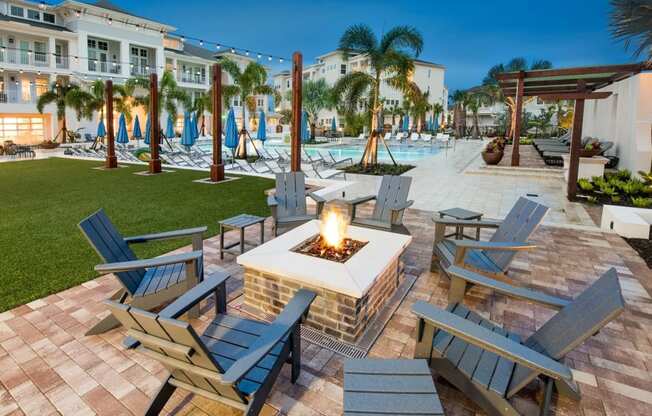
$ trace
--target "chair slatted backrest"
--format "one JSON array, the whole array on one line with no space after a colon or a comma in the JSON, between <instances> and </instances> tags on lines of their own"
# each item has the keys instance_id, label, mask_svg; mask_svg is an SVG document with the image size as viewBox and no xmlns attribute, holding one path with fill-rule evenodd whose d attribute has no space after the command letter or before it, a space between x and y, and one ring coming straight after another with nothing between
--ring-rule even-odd
<instances>
[{"instance_id":1,"label":"chair slatted backrest","mask_svg":"<svg viewBox=\"0 0 652 416\"><path fill-rule=\"evenodd\" d=\"M170 373L172 378L181 383L204 391L211 395L218 395L238 402L245 403L244 397L235 385L228 386L221 383L220 378L225 371L213 357L190 324L181 320L165 318L150 312L112 301L106 301L112 314L116 317L127 330L127 334L141 342L138 351L159 361Z\"/></svg>"},{"instance_id":2,"label":"chair slatted backrest","mask_svg":"<svg viewBox=\"0 0 652 416\"><path fill-rule=\"evenodd\" d=\"M554 359L559 360L614 319L624 310L625 306L616 270L611 268L585 290L574 300L555 315L525 341L525 345ZM532 380L538 373L522 366L517 366L510 384L510 392L515 393Z\"/></svg>"},{"instance_id":3,"label":"chair slatted backrest","mask_svg":"<svg viewBox=\"0 0 652 416\"><path fill-rule=\"evenodd\" d=\"M526 242L541 222L550 208L526 198L520 197L489 241L494 242ZM516 253L515 251L490 250L485 253L499 267L504 270L511 262Z\"/></svg>"},{"instance_id":4,"label":"chair slatted backrest","mask_svg":"<svg viewBox=\"0 0 652 416\"><path fill-rule=\"evenodd\" d=\"M276 173L276 186L275 197L278 203L277 210L277 215L279 218L299 216L303 216L307 214L307 210L305 194L305 175L301 172Z\"/></svg>"},{"instance_id":5,"label":"chair slatted backrest","mask_svg":"<svg viewBox=\"0 0 652 416\"><path fill-rule=\"evenodd\" d=\"M111 263L131 261L138 259L125 241L123 237L113 225L103 209L101 209L80 222L79 227L95 250L105 263ZM133 295L140 284L145 274L145 269L126 272L119 272L115 274L121 283L129 293Z\"/></svg>"},{"instance_id":6,"label":"chair slatted backrest","mask_svg":"<svg viewBox=\"0 0 652 416\"><path fill-rule=\"evenodd\" d=\"M384 175L378 193L372 217L375 220L381 221L389 223L392 219L392 208L399 204L404 204L407 200L410 188L412 177L400 176ZM400 222L402 218L402 213L400 218L396 220Z\"/></svg>"}]
</instances>

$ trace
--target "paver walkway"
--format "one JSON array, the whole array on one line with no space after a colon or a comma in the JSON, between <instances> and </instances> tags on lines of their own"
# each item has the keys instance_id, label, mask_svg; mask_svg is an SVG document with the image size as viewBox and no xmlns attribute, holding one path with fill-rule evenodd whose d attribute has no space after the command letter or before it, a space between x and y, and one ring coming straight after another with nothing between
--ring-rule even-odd
<instances>
[{"instance_id":1,"label":"paver walkway","mask_svg":"<svg viewBox=\"0 0 652 416\"><path fill-rule=\"evenodd\" d=\"M121 347L124 330L115 330L100 336L85 337L84 332L106 312L102 302L119 284L109 275L0 314L0 415L46 415L59 413L67 415L99 415L141 414L165 375L164 369L153 360ZM543 226L532 237L540 248L528 254L518 254L511 272L515 279L523 284L561 296L576 295L608 267L616 266L627 303L627 311L597 335L568 355L567 363L572 367L584 396L581 402L560 401L553 411L557 415L648 415L652 414L652 274L630 247L616 235ZM415 300L425 300L442 307L446 305L448 281L429 270L433 231L429 212L409 210L405 222L415 237L405 256L406 270L419 278L369 353L375 357L411 357L413 353L416 321L410 310ZM289 383L289 369L284 369L262 414L269 415L340 415L342 407L342 356L307 342L302 344L302 374L296 386ZM526 302L513 300L474 288L466 302L469 306L511 330L527 336L554 313ZM229 415L238 413L229 408L179 390L165 410L174 415ZM483 414L467 398L444 382L436 381L447 416ZM233 272L229 293L237 293L241 284L241 269L228 254L222 263L219 259L218 237L205 242L205 261L208 271L219 265ZM522 411L536 413L533 390L515 399ZM192 323L202 330L212 315L212 305L202 304L203 315ZM253 239L258 230L247 230Z\"/></svg>"}]
</instances>

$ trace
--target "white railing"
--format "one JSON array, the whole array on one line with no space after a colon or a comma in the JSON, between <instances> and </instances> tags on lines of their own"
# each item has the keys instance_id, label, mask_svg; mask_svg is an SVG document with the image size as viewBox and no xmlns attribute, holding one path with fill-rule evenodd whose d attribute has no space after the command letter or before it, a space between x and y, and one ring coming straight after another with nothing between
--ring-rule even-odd
<instances>
[{"instance_id":1,"label":"white railing","mask_svg":"<svg viewBox=\"0 0 652 416\"><path fill-rule=\"evenodd\" d=\"M35 85L31 85L28 94L26 91L22 91L17 88L11 88L6 91L0 92L0 103L5 104L5 103L14 104L34 104L38 101L38 97L37 90Z\"/></svg>"},{"instance_id":2,"label":"white railing","mask_svg":"<svg viewBox=\"0 0 652 416\"><path fill-rule=\"evenodd\" d=\"M133 76L147 76L153 73L156 73L156 67L154 66L137 66L133 65L135 66L131 66L130 73Z\"/></svg>"},{"instance_id":3,"label":"white railing","mask_svg":"<svg viewBox=\"0 0 652 416\"><path fill-rule=\"evenodd\" d=\"M121 74L121 65L117 63L113 62L102 62L94 60L88 60L88 71L93 72L105 73L116 74Z\"/></svg>"},{"instance_id":4,"label":"white railing","mask_svg":"<svg viewBox=\"0 0 652 416\"><path fill-rule=\"evenodd\" d=\"M29 66L40 67L48 67L50 56L47 52L36 52L29 50L21 50L4 48L0 50L0 63Z\"/></svg>"},{"instance_id":5,"label":"white railing","mask_svg":"<svg viewBox=\"0 0 652 416\"><path fill-rule=\"evenodd\" d=\"M200 84L205 84L206 82L206 78L207 77L196 74L188 74L180 73L177 78L178 78L178 81L187 83Z\"/></svg>"}]
</instances>

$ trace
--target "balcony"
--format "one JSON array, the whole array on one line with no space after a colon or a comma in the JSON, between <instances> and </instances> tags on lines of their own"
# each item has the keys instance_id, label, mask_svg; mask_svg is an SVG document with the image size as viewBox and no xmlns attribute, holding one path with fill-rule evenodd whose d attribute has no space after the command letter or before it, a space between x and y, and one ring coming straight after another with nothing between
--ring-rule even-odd
<instances>
[{"instance_id":1,"label":"balcony","mask_svg":"<svg viewBox=\"0 0 652 416\"><path fill-rule=\"evenodd\" d=\"M177 77L178 81L186 83L189 83L202 85L206 83L206 77L199 74L182 73Z\"/></svg>"},{"instance_id":2,"label":"balcony","mask_svg":"<svg viewBox=\"0 0 652 416\"><path fill-rule=\"evenodd\" d=\"M130 70L130 74L133 76L148 76L151 74L156 73L156 67L154 66L137 66L132 64Z\"/></svg>"},{"instance_id":3,"label":"balcony","mask_svg":"<svg viewBox=\"0 0 652 416\"><path fill-rule=\"evenodd\" d=\"M45 52L36 52L29 50L12 50L3 47L0 53L0 63L17 65L39 67L49 67L50 63L50 55Z\"/></svg>"},{"instance_id":4,"label":"balcony","mask_svg":"<svg viewBox=\"0 0 652 416\"><path fill-rule=\"evenodd\" d=\"M27 88L22 90L17 87L10 88L9 90L0 92L0 104L35 104L38 100L39 95L44 93L48 86L42 87L32 84Z\"/></svg>"},{"instance_id":5,"label":"balcony","mask_svg":"<svg viewBox=\"0 0 652 416\"><path fill-rule=\"evenodd\" d=\"M69 58L67 57L62 56L58 55L55 55L54 58L55 60L56 68L61 69L69 69Z\"/></svg>"},{"instance_id":6,"label":"balcony","mask_svg":"<svg viewBox=\"0 0 652 416\"><path fill-rule=\"evenodd\" d=\"M88 65L88 71L93 72L112 74L121 74L121 66L119 63L111 62L102 62L95 60L89 60Z\"/></svg>"}]
</instances>

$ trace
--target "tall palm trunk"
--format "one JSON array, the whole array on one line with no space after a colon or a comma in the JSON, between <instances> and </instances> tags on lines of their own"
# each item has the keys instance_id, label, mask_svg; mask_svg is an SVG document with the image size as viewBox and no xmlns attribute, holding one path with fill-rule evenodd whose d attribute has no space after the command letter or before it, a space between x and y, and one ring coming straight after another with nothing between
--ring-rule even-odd
<instances>
[{"instance_id":1,"label":"tall palm trunk","mask_svg":"<svg viewBox=\"0 0 652 416\"><path fill-rule=\"evenodd\" d=\"M473 111L473 138L475 139L479 139L479 123L478 114L477 110L475 111Z\"/></svg>"},{"instance_id":2,"label":"tall palm trunk","mask_svg":"<svg viewBox=\"0 0 652 416\"><path fill-rule=\"evenodd\" d=\"M248 134L246 126L246 104L245 102L246 96L242 94L241 98L242 112L242 127L239 134L239 138L235 153L237 159L247 159L247 144L246 142Z\"/></svg>"},{"instance_id":3,"label":"tall palm trunk","mask_svg":"<svg viewBox=\"0 0 652 416\"><path fill-rule=\"evenodd\" d=\"M371 118L370 135L366 145L362 156L361 163L365 169L369 167L377 164L377 159L378 139L380 135L378 128L379 106L380 78L380 73L377 72L374 84L372 105L371 114Z\"/></svg>"}]
</instances>

